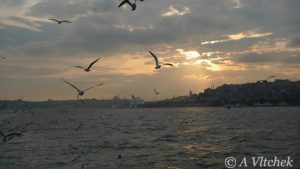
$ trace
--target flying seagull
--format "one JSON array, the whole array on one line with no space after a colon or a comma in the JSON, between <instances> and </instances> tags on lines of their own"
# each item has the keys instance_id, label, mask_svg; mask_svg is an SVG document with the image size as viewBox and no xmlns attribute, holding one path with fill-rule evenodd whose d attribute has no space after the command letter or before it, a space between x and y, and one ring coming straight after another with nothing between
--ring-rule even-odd
<instances>
[{"instance_id":1,"label":"flying seagull","mask_svg":"<svg viewBox=\"0 0 300 169\"><path fill-rule=\"evenodd\" d=\"M79 156L71 160L71 162L73 162L79 159L80 158L81 158L80 154Z\"/></svg>"},{"instance_id":2,"label":"flying seagull","mask_svg":"<svg viewBox=\"0 0 300 169\"><path fill-rule=\"evenodd\" d=\"M61 109L57 110L62 113L68 113L68 110Z\"/></svg>"},{"instance_id":3,"label":"flying seagull","mask_svg":"<svg viewBox=\"0 0 300 169\"><path fill-rule=\"evenodd\" d=\"M162 65L166 65L171 66L173 67L174 65L170 63L162 63L164 64L160 65L158 59L156 55L150 51L149 52L153 57L155 60L155 65L156 63L155 69L160 69Z\"/></svg>"},{"instance_id":4,"label":"flying seagull","mask_svg":"<svg viewBox=\"0 0 300 169\"><path fill-rule=\"evenodd\" d=\"M58 24L65 23L72 23L70 21L64 20L50 19L49 20L57 22Z\"/></svg>"},{"instance_id":5,"label":"flying seagull","mask_svg":"<svg viewBox=\"0 0 300 169\"><path fill-rule=\"evenodd\" d=\"M80 149L76 147L75 147L70 144L69 145L68 144L69 148L76 150Z\"/></svg>"},{"instance_id":6,"label":"flying seagull","mask_svg":"<svg viewBox=\"0 0 300 169\"><path fill-rule=\"evenodd\" d=\"M136 1L134 3L132 3L128 0L124 0L119 4L118 8L119 8L125 4L126 2L130 7L131 5L132 11L136 10L136 2L138 0L134 0Z\"/></svg>"},{"instance_id":7,"label":"flying seagull","mask_svg":"<svg viewBox=\"0 0 300 169\"><path fill-rule=\"evenodd\" d=\"M83 69L84 71L89 72L91 67L97 62L99 62L97 61L101 58L99 58L97 59L91 63L90 64L87 68L85 68L81 66L74 66L74 67Z\"/></svg>"},{"instance_id":8,"label":"flying seagull","mask_svg":"<svg viewBox=\"0 0 300 169\"><path fill-rule=\"evenodd\" d=\"M99 86L103 85L104 83L99 84L95 86L90 87L83 90L81 90L71 83L63 79L62 79L64 82L68 84L72 87L78 92L77 95L77 101L79 96L83 96L86 91Z\"/></svg>"},{"instance_id":9,"label":"flying seagull","mask_svg":"<svg viewBox=\"0 0 300 169\"><path fill-rule=\"evenodd\" d=\"M80 123L78 127L74 129L77 131L79 131L79 130L83 125L83 123Z\"/></svg>"},{"instance_id":10,"label":"flying seagull","mask_svg":"<svg viewBox=\"0 0 300 169\"><path fill-rule=\"evenodd\" d=\"M155 88L154 90L155 94L157 95L161 94L157 92Z\"/></svg>"},{"instance_id":11,"label":"flying seagull","mask_svg":"<svg viewBox=\"0 0 300 169\"><path fill-rule=\"evenodd\" d=\"M16 136L20 137L21 135L21 133L17 133L13 132L15 133L10 133L6 135L2 132L0 130L0 134L3 138L3 141L6 142L10 140L11 139Z\"/></svg>"},{"instance_id":12,"label":"flying seagull","mask_svg":"<svg viewBox=\"0 0 300 169\"><path fill-rule=\"evenodd\" d=\"M269 77L265 79L267 81L272 78L277 77L275 76L269 76Z\"/></svg>"}]
</instances>

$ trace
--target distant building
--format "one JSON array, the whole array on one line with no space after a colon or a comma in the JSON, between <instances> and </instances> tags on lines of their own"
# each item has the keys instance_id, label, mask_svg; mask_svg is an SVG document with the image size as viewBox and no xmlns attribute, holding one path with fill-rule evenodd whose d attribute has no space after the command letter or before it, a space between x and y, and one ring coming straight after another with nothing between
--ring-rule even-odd
<instances>
[{"instance_id":1,"label":"distant building","mask_svg":"<svg viewBox=\"0 0 300 169\"><path fill-rule=\"evenodd\" d=\"M120 96L116 96L112 98L111 103L111 107L114 108L128 108L130 104L130 100L129 100L125 98L121 99Z\"/></svg>"},{"instance_id":2,"label":"distant building","mask_svg":"<svg viewBox=\"0 0 300 169\"><path fill-rule=\"evenodd\" d=\"M120 108L122 105L121 101L119 97L115 96L114 98L113 96L112 103L112 108Z\"/></svg>"},{"instance_id":3,"label":"distant building","mask_svg":"<svg viewBox=\"0 0 300 169\"><path fill-rule=\"evenodd\" d=\"M140 105L144 105L145 104L144 100L139 97L135 97L133 94L131 101L130 102L130 107L132 108L136 108L140 106Z\"/></svg>"}]
</instances>

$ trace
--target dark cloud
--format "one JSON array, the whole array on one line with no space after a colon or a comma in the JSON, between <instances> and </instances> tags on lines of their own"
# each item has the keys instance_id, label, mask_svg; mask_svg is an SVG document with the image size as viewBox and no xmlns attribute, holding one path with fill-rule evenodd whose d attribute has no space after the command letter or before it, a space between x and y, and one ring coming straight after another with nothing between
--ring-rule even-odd
<instances>
[{"instance_id":1,"label":"dark cloud","mask_svg":"<svg viewBox=\"0 0 300 169\"><path fill-rule=\"evenodd\" d=\"M267 54L250 53L240 56L235 57L235 61L245 63L263 63L270 62L274 61L275 57Z\"/></svg>"},{"instance_id":2,"label":"dark cloud","mask_svg":"<svg viewBox=\"0 0 300 169\"><path fill-rule=\"evenodd\" d=\"M300 60L300 57L299 52L280 52L278 53L267 53L263 54L253 53L249 53L239 56L233 57L234 61L241 63L258 64L266 64L271 63L269 64L276 63L280 63L281 65L288 64L299 64Z\"/></svg>"}]
</instances>

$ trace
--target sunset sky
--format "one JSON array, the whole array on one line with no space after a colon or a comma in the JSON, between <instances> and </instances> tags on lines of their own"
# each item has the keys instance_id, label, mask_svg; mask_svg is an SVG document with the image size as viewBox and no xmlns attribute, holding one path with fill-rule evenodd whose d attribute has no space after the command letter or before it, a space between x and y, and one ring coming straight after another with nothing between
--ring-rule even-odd
<instances>
[{"instance_id":1,"label":"sunset sky","mask_svg":"<svg viewBox=\"0 0 300 169\"><path fill-rule=\"evenodd\" d=\"M253 82L274 75L279 79L300 80L300 0L147 0L137 2L137 11L131 11L129 7L116 8L121 0L0 0L0 56L6 59L0 59L0 100L22 98L26 100L46 100L50 98L55 100L76 99L76 91L61 81L62 77L83 89L103 82L105 85L87 92L84 98L108 99L118 95L129 98L133 94L147 100L171 98L175 96L187 95L190 89L197 94L212 85L218 86L227 83L240 83ZM154 69L154 59L148 54L149 50L157 54L161 61L173 63L175 67L165 67L159 70ZM99 57L100 59L89 74L72 66L78 65L85 66ZM52 18L71 20L71 24L58 24L47 19ZM157 89L162 95L158 96L154 95L153 88Z\"/></svg>"}]
</instances>

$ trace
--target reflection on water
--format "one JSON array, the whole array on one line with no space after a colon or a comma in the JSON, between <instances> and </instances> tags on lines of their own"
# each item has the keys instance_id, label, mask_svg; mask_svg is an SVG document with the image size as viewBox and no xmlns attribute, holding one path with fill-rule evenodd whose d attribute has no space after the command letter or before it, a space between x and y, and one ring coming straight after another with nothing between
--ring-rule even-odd
<instances>
[{"instance_id":1,"label":"reflection on water","mask_svg":"<svg viewBox=\"0 0 300 169\"><path fill-rule=\"evenodd\" d=\"M33 110L36 114L24 113L13 113L13 111L0 111L0 130L6 133L18 126L34 123L25 127L24 136L14 138L8 142L0 142L0 168L27 169L72 169L81 168L84 162L84 169L93 168L105 168L150 169L154 168L163 169L224 168L224 159L229 156L242 157L262 156L271 157L278 156L283 158L290 156L294 159L298 168L300 159L299 148L300 139L299 132L300 124L299 107L277 108L238 108L234 109L212 108L182 108L160 109L97 109L69 110L69 113L63 113L56 110ZM122 155L122 159L118 159L118 155ZM20 130L20 127L14 130Z\"/></svg>"}]
</instances>

